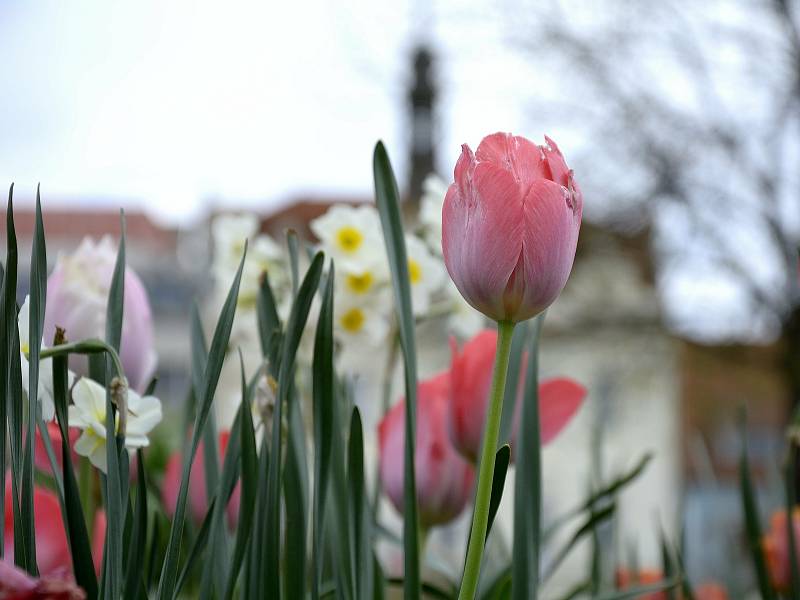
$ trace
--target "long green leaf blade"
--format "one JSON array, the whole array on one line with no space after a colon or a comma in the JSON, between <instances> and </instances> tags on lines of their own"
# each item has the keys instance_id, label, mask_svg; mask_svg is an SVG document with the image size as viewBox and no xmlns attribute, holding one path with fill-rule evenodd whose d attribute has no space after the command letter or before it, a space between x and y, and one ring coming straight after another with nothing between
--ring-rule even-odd
<instances>
[{"instance_id":1,"label":"long green leaf blade","mask_svg":"<svg viewBox=\"0 0 800 600\"><path fill-rule=\"evenodd\" d=\"M334 266L331 264L326 283L316 329L312 370L313 374L313 398L315 454L315 468L313 508L314 514L314 533L312 551L313 574L312 589L312 598L319 599L322 582L322 559L326 501L327 499L330 462L332 447L334 388L334 378L333 355L334 350L333 333L333 298Z\"/></svg>"},{"instance_id":2,"label":"long green leaf blade","mask_svg":"<svg viewBox=\"0 0 800 600\"><path fill-rule=\"evenodd\" d=\"M180 548L180 541L185 523L186 504L192 464L203 428L213 400L229 341L235 313L246 252L246 247L218 320L210 348L204 376L203 394L198 400L199 409L195 420L190 451L185 458L180 487L165 557L159 581L157 596L161 600L174 597Z\"/></svg>"},{"instance_id":3,"label":"long green leaf blade","mask_svg":"<svg viewBox=\"0 0 800 600\"><path fill-rule=\"evenodd\" d=\"M538 381L538 350L541 328L544 316L539 315L534 322L527 368L525 389L520 430L523 434L518 435L518 449L515 453L517 464L515 491L512 577L512 599L517 600L536 600L538 592L540 561L539 547L540 539L541 491L540 432Z\"/></svg>"},{"instance_id":4,"label":"long green leaf blade","mask_svg":"<svg viewBox=\"0 0 800 600\"><path fill-rule=\"evenodd\" d=\"M751 480L748 457L745 419L743 414L742 419L742 448L739 465L740 485L740 490L748 544L750 550L759 590L763 600L774 600L776 596L771 586L761 542L761 528L754 488Z\"/></svg>"},{"instance_id":5,"label":"long green leaf blade","mask_svg":"<svg viewBox=\"0 0 800 600\"><path fill-rule=\"evenodd\" d=\"M290 389L293 384L295 357L306 322L312 301L318 287L324 261L323 253L318 253L308 269L291 310L283 342L280 363L277 397L273 417L269 472L267 484L266 511L266 520L267 542L265 550L267 559L263 573L263 588L268 597L279 600L281 596L280 551L280 536L282 441L281 431L283 416L283 408L290 395Z\"/></svg>"},{"instance_id":6,"label":"long green leaf blade","mask_svg":"<svg viewBox=\"0 0 800 600\"><path fill-rule=\"evenodd\" d=\"M373 157L373 170L377 208L380 216L391 274L400 340L404 358L405 390L406 394L405 409L404 490L404 526L403 530L404 550L404 596L406 600L415 600L420 597L421 584L418 533L419 523L414 462L416 436L417 370L414 326L407 258L399 202L399 194L395 177L383 142L377 142Z\"/></svg>"}]
</instances>

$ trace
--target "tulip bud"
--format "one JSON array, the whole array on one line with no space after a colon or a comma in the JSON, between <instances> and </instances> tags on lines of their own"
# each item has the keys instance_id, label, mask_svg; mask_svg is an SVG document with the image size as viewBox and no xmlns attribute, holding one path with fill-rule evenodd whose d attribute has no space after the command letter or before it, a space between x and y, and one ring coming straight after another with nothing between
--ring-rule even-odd
<instances>
[{"instance_id":1,"label":"tulip bud","mask_svg":"<svg viewBox=\"0 0 800 600\"><path fill-rule=\"evenodd\" d=\"M479 455L488 402L497 342L497 333L492 330L483 330L465 344L460 353L453 340L453 355L451 367L451 384L448 418L449 435L454 447L469 461L476 463ZM581 405L587 391L583 386L567 378L554 378L541 381L539 385L540 439L542 445L547 444L567 425ZM524 355L514 413L516 422L518 421L524 390L525 363L528 357ZM517 431L511 437L516 440Z\"/></svg>"},{"instance_id":2,"label":"tulip bud","mask_svg":"<svg viewBox=\"0 0 800 600\"><path fill-rule=\"evenodd\" d=\"M496 133L483 139L475 155L465 143L454 170L455 182L449 187L442 210L442 249L447 270L462 295L475 308L496 321L520 322L541 313L556 299L565 285L574 259L582 213L582 195L556 144L547 137L545 146L538 146L525 138L505 133Z\"/></svg>"},{"instance_id":3,"label":"tulip bud","mask_svg":"<svg viewBox=\"0 0 800 600\"><path fill-rule=\"evenodd\" d=\"M415 472L420 524L424 528L447 523L458 516L471 498L475 471L451 446L446 432L446 415L450 380L449 373L445 372L418 384L416 445L415 450ZM403 512L405 418L404 401L400 400L385 416L379 425L380 477L382 488L398 511Z\"/></svg>"},{"instance_id":4,"label":"tulip bud","mask_svg":"<svg viewBox=\"0 0 800 600\"><path fill-rule=\"evenodd\" d=\"M106 236L97 243L86 236L74 253L60 256L47 282L47 298L44 327L44 341L52 340L57 326L65 330L67 339L74 341L89 338L104 338L107 302L116 259L116 252L110 237ZM154 335L151 311L146 291L140 279L132 269L126 268L124 282L124 310L120 356L126 376L134 390L143 392L155 370L157 360L154 348ZM88 372L87 358L77 355L70 355L70 368L83 376Z\"/></svg>"}]
</instances>

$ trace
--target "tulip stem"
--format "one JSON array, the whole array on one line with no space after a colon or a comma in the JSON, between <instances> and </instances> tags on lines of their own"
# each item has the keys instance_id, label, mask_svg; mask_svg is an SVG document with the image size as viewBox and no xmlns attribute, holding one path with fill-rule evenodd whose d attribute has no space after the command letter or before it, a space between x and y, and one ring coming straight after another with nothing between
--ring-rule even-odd
<instances>
[{"instance_id":1,"label":"tulip stem","mask_svg":"<svg viewBox=\"0 0 800 600\"><path fill-rule=\"evenodd\" d=\"M487 529L496 453L499 435L502 407L514 326L514 322L498 321L498 336L493 375L482 443L477 485L472 524L464 571L458 600L473 600L476 596Z\"/></svg>"}]
</instances>

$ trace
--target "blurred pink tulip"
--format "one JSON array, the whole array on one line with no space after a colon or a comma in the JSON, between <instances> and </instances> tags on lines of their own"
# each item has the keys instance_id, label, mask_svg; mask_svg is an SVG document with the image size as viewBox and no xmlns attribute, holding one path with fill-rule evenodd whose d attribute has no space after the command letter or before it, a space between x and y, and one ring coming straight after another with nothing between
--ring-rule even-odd
<instances>
[{"instance_id":1,"label":"blurred pink tulip","mask_svg":"<svg viewBox=\"0 0 800 600\"><path fill-rule=\"evenodd\" d=\"M420 523L425 528L449 522L460 514L472 496L474 473L472 466L461 458L451 445L446 432L446 417L450 383L449 373L445 372L418 384L416 445L415 450L416 481ZM401 400L388 412L379 425L380 475L382 488L399 512L403 511L403 499L405 420L404 401Z\"/></svg>"},{"instance_id":2,"label":"blurred pink tulip","mask_svg":"<svg viewBox=\"0 0 800 600\"><path fill-rule=\"evenodd\" d=\"M442 212L442 247L447 270L463 297L476 309L494 320L517 322L531 318L546 309L558 296L565 285L573 264L582 214L582 195L556 144L546 136L546 145L539 146L524 138L506 133L498 133L485 137L474 154L465 143L454 170L455 181L448 189Z\"/></svg>"},{"instance_id":3,"label":"blurred pink tulip","mask_svg":"<svg viewBox=\"0 0 800 600\"><path fill-rule=\"evenodd\" d=\"M59 256L57 263L47 282L47 298L44 328L44 343L51 346L57 326L65 329L67 340L74 341L89 338L104 338L106 307L116 256L116 250L110 238L106 236L97 243L87 236L74 253ZM154 335L151 311L146 291L137 274L130 268L126 268L124 286L124 310L121 351L120 355L130 386L142 393L154 373L157 361L154 346ZM79 374L86 374L88 362L85 357L74 355L70 357L70 367Z\"/></svg>"},{"instance_id":4,"label":"blurred pink tulip","mask_svg":"<svg viewBox=\"0 0 800 600\"><path fill-rule=\"evenodd\" d=\"M448 431L454 447L465 457L473 463L477 462L486 414L497 342L497 333L493 330L483 330L466 343L460 353L453 342L453 357L450 371L452 381L448 417ZM543 445L551 441L569 422L582 404L586 391L583 386L567 378L552 378L541 381L539 386L540 436ZM524 376L526 356L523 357L515 411L514 440L524 391Z\"/></svg>"},{"instance_id":5,"label":"blurred pink tulip","mask_svg":"<svg viewBox=\"0 0 800 600\"><path fill-rule=\"evenodd\" d=\"M15 566L10 559L0 560L0 600L84 600L86 596L85 592L75 583L70 572L64 568L39 578L33 577L23 570Z\"/></svg>"},{"instance_id":6,"label":"blurred pink tulip","mask_svg":"<svg viewBox=\"0 0 800 600\"><path fill-rule=\"evenodd\" d=\"M192 464L192 469L189 484L188 500L191 514L197 523L201 523L207 511L207 498L205 480L203 449L203 444L201 441ZM179 493L183 464L183 458L180 452L175 452L169 458L164 474L162 486L162 499L166 511L170 518L173 516ZM239 509L241 496L241 482L238 482L231 496L227 509L228 522L233 527L238 520ZM224 459L225 453L230 435L228 431L219 433L220 468Z\"/></svg>"}]
</instances>

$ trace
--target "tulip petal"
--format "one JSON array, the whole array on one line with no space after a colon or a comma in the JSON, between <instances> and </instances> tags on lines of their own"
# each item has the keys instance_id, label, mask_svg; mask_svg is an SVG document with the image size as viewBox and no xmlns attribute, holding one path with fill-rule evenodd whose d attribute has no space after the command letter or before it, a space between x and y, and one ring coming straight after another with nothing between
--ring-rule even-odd
<instances>
[{"instance_id":1,"label":"tulip petal","mask_svg":"<svg viewBox=\"0 0 800 600\"><path fill-rule=\"evenodd\" d=\"M545 135L546 145L541 148L545 158L547 167L547 171L549 171L549 179L556 183L568 188L568 178L570 170L561 152L555 142Z\"/></svg>"},{"instance_id":2,"label":"tulip petal","mask_svg":"<svg viewBox=\"0 0 800 600\"><path fill-rule=\"evenodd\" d=\"M577 243L581 218L581 206L572 204L574 199L567 189L548 180L538 180L530 189L525 198L524 223L524 269L522 286L516 279L514 285L524 289L524 313L517 315L520 321L534 316L546 308L557 298L567 281L573 264Z\"/></svg>"},{"instance_id":3,"label":"tulip petal","mask_svg":"<svg viewBox=\"0 0 800 600\"><path fill-rule=\"evenodd\" d=\"M481 142L476 152L476 158L480 161L484 161L510 171L521 185L521 189L527 189L535 180L547 176L546 171L545 157L542 148L522 136L514 136L509 133L499 132L485 137Z\"/></svg>"},{"instance_id":4,"label":"tulip petal","mask_svg":"<svg viewBox=\"0 0 800 600\"><path fill-rule=\"evenodd\" d=\"M575 381L565 378L553 378L541 382L539 389L540 426L541 436L541 444L545 445L557 436L560 432L570 421L580 407L586 395L586 389Z\"/></svg>"},{"instance_id":5,"label":"tulip petal","mask_svg":"<svg viewBox=\"0 0 800 600\"><path fill-rule=\"evenodd\" d=\"M504 305L503 292L521 254L524 224L523 204L519 186L512 173L490 163L478 163L473 173L473 199L462 196L456 186L450 186L443 209L443 249L449 273L462 295L478 310L497 320L508 318Z\"/></svg>"}]
</instances>

